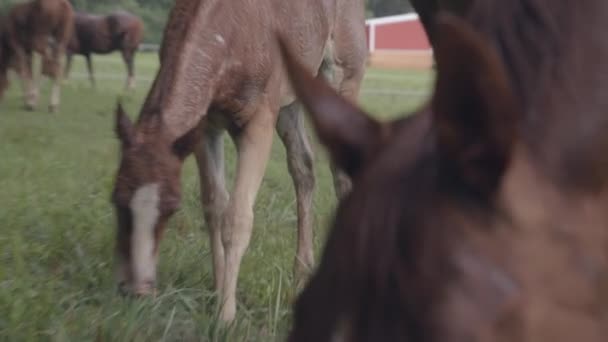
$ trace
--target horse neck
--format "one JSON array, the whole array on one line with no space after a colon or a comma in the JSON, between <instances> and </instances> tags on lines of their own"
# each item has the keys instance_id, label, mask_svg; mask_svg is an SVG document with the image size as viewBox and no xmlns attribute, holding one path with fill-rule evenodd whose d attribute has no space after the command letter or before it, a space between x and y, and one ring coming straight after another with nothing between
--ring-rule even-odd
<instances>
[{"instance_id":1,"label":"horse neck","mask_svg":"<svg viewBox=\"0 0 608 342\"><path fill-rule=\"evenodd\" d=\"M219 76L226 49L225 43L217 42L216 37L224 35L225 25L221 25L218 13L210 14L220 9L219 0L195 1L182 0L177 2L170 16L161 49L161 66L142 109L140 120L145 120L146 115L160 115L169 135L176 139L184 136L199 124L210 104L215 90L216 81Z\"/></svg>"},{"instance_id":2,"label":"horse neck","mask_svg":"<svg viewBox=\"0 0 608 342\"><path fill-rule=\"evenodd\" d=\"M547 172L563 182L565 178L580 180L590 177L590 173L597 174L599 165L607 164L597 158L598 153L606 154L607 150L597 151L599 147L608 146L608 139L604 138L604 129L608 124L608 119L604 112L608 105L605 93L608 88L608 65L604 62L608 57L608 42L598 36L608 15L608 3L604 1L592 1L584 2L574 1L558 4L551 0L539 0L485 1L477 0L468 13L468 17L474 26L491 38L502 55L512 79L514 88L522 100L525 112L522 130L524 141L536 155ZM608 181L608 173L601 177L596 176L595 183ZM608 171L608 166L603 166L602 170Z\"/></svg>"}]
</instances>

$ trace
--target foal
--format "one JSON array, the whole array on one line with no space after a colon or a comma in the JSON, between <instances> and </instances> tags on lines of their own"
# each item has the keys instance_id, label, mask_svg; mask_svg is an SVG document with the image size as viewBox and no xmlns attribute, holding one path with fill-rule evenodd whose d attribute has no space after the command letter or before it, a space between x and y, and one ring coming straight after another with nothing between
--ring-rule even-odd
<instances>
[{"instance_id":1,"label":"foal","mask_svg":"<svg viewBox=\"0 0 608 342\"><path fill-rule=\"evenodd\" d=\"M75 14L74 27L74 31L67 50L67 55L66 78L70 70L72 59L74 54L79 54L84 56L86 60L89 77L91 84L95 87L95 79L93 73L93 68L91 58L91 54L106 54L116 51L120 51L123 59L127 68L128 75L126 85L126 89L134 89L135 85L134 64L134 57L143 39L144 27L142 20L136 16L127 12L121 11L106 15L96 15L78 12Z\"/></svg>"},{"instance_id":2,"label":"foal","mask_svg":"<svg viewBox=\"0 0 608 342\"><path fill-rule=\"evenodd\" d=\"M608 80L608 42L600 36L608 13L607 1L488 0L474 2L463 20L443 15L434 23L437 78L431 102L414 115L388 123L378 123L306 71L288 51L286 56L296 92L310 111L315 128L334 160L353 176L353 192L340 204L319 268L297 301L291 341L608 341L608 140L605 136Z\"/></svg>"},{"instance_id":3,"label":"foal","mask_svg":"<svg viewBox=\"0 0 608 342\"><path fill-rule=\"evenodd\" d=\"M340 93L354 101L357 97L364 70L366 55L363 2L358 0L287 1L263 0L254 1L182 0L176 2L167 25L160 53L161 66L136 123L132 124L121 108L117 110L117 132L121 142L121 159L113 195L118 221L117 245L119 282L128 290L142 295L154 292L158 246L166 222L178 207L180 199L180 173L184 159L194 151L200 173L202 202L211 241L215 286L222 300L221 320L232 321L236 312L236 289L240 263L249 243L253 226L253 206L269 156L275 127L287 150L288 166L296 189L298 217L298 242L294 268L297 281L302 281L313 265L312 226L313 157L301 111L289 84L275 40L275 31L295 42L295 54L303 60L309 70L331 77ZM224 172L223 131L228 131L237 148L238 158L235 184L231 195L226 189ZM336 178L337 189L344 193L348 183L338 174Z\"/></svg>"}]
</instances>

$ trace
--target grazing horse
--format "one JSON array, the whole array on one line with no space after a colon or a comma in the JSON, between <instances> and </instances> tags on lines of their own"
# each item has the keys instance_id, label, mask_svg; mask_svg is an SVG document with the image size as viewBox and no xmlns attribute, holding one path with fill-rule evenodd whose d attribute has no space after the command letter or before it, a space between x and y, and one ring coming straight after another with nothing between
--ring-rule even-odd
<instances>
[{"instance_id":1,"label":"grazing horse","mask_svg":"<svg viewBox=\"0 0 608 342\"><path fill-rule=\"evenodd\" d=\"M72 58L74 54L79 54L85 57L91 84L95 87L95 82L91 58L91 54L106 54L116 51L120 51L127 68L128 76L126 86L129 90L135 88L134 59L135 55L143 39L144 27L142 20L134 15L123 11L119 11L105 16L77 12L75 15L74 26L74 31L67 50L67 56L66 77L71 69Z\"/></svg>"},{"instance_id":2,"label":"grazing horse","mask_svg":"<svg viewBox=\"0 0 608 342\"><path fill-rule=\"evenodd\" d=\"M352 176L354 190L340 203L319 267L297 301L290 341L535 341L608 341L608 139L607 135L608 43L602 34L608 12L607 1L477 0L460 16L438 14L433 21L437 77L431 101L414 114L385 124L374 120L311 74L289 47L296 45L286 41L286 58L296 93L311 113L313 125L332 158Z\"/></svg>"},{"instance_id":3,"label":"grazing horse","mask_svg":"<svg viewBox=\"0 0 608 342\"><path fill-rule=\"evenodd\" d=\"M30 2L20 3L11 8L4 24L5 39L8 50L6 59L3 54L0 64L0 80L6 80L6 75L9 67L15 68L24 85L26 109L32 110L36 107L38 99L38 86L35 81L32 68L33 53L36 52L42 55L42 73L53 79L49 109L52 112L56 111L60 103L60 91L62 72L62 61L67 45L72 33L73 21L73 8L67 0L35 0ZM2 84L0 84L0 98L2 95ZM6 81L1 82L6 85Z\"/></svg>"},{"instance_id":4,"label":"grazing horse","mask_svg":"<svg viewBox=\"0 0 608 342\"><path fill-rule=\"evenodd\" d=\"M241 260L249 243L253 226L253 206L269 158L275 126L287 152L287 164L296 189L298 218L298 241L294 268L297 283L303 280L313 265L313 246L311 205L314 185L313 157L301 111L287 79L275 36L276 31L294 42L294 52L312 72L330 78L340 93L352 101L358 97L366 60L363 2L350 0L283 1L269 0L237 2L217 0L182 0L176 2L167 25L160 51L160 68L136 123L132 124L121 108L117 109L116 130L121 143L122 154L113 194L118 223L117 246L119 283L122 288L138 294L154 293L158 247L166 222L178 207L180 199L180 174L184 159L193 151L199 166L203 207L211 242L215 286L222 300L220 319L230 322L235 317L237 280ZM222 132L228 130L238 150L236 177L232 193L228 193L225 183ZM341 196L348 188L348 181L334 168L336 189Z\"/></svg>"}]
</instances>

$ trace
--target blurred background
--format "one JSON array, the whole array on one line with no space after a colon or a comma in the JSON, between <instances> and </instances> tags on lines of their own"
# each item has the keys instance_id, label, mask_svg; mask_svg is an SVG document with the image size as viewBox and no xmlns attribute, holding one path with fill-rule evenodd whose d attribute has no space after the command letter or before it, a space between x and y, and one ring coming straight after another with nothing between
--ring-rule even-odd
<instances>
[{"instance_id":1,"label":"blurred background","mask_svg":"<svg viewBox=\"0 0 608 342\"><path fill-rule=\"evenodd\" d=\"M70 0L75 10L102 14L111 12L118 9L130 11L142 18L146 26L146 32L144 43L149 44L159 44L161 40L164 26L170 9L175 0ZM403 13L411 10L411 6L408 0L366 0L367 17L377 17ZM9 5L20 2L24 2L24 0L0 0L0 10L5 10Z\"/></svg>"}]
</instances>

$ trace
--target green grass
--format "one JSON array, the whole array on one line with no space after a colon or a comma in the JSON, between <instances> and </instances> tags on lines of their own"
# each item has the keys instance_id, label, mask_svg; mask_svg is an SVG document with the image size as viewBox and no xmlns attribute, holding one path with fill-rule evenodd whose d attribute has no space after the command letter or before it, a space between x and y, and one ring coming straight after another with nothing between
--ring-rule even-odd
<instances>
[{"instance_id":1,"label":"green grass","mask_svg":"<svg viewBox=\"0 0 608 342\"><path fill-rule=\"evenodd\" d=\"M213 291L209 249L198 199L198 182L193 158L187 160L183 175L183 205L171 222L161 248L158 280L160 295L155 299L129 299L116 296L113 275L114 216L109 200L117 159L118 146L113 131L113 108L124 84L124 67L118 56L94 57L99 87L92 90L84 76L83 60L76 58L73 77L64 86L60 114L48 114L45 110L48 103L49 81L43 82L39 112L23 112L19 83L14 81L0 109L0 340L15 341L51 340L56 341L153 341L160 340L213 341L279 341L289 329L291 304L294 298L291 270L295 248L295 197L287 171L283 148L276 136L272 154L256 206L255 227L251 244L243 262L238 289L239 304L237 322L228 329L219 325L215 317L217 309ZM369 70L361 100L364 108L385 119L420 106L432 79L431 72L416 72ZM317 191L315 197L316 247L320 249L336 202L324 152L318 146L316 156ZM136 62L140 81L136 92L125 97L128 111L135 117L157 68L156 55L140 55ZM423 96L371 95L367 92L380 89L417 91ZM234 174L234 148L227 143L228 175Z\"/></svg>"}]
</instances>

